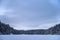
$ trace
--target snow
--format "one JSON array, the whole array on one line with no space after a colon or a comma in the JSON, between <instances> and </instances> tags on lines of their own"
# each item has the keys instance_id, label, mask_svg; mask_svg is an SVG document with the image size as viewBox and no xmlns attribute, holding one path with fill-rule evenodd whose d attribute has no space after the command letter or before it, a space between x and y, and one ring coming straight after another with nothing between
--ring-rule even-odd
<instances>
[{"instance_id":1,"label":"snow","mask_svg":"<svg viewBox=\"0 0 60 40\"><path fill-rule=\"evenodd\" d=\"M58 35L0 35L0 40L60 40L60 36Z\"/></svg>"}]
</instances>

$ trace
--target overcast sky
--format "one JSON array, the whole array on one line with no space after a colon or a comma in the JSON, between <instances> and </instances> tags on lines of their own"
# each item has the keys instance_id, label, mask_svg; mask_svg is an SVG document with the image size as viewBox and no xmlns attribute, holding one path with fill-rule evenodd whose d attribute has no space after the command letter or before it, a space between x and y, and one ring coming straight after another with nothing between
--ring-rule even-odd
<instances>
[{"instance_id":1,"label":"overcast sky","mask_svg":"<svg viewBox=\"0 0 60 40\"><path fill-rule=\"evenodd\" d=\"M46 29L58 23L60 23L60 0L0 0L0 19L2 22L10 24L10 26L12 26L14 28L19 30L24 29L24 30L31 29Z\"/></svg>"}]
</instances>

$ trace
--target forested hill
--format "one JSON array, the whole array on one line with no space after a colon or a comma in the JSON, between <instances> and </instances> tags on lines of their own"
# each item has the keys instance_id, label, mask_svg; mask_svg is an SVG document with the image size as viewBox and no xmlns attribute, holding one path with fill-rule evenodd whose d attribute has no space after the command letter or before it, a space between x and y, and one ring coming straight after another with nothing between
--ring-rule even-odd
<instances>
[{"instance_id":1,"label":"forested hill","mask_svg":"<svg viewBox=\"0 0 60 40\"><path fill-rule=\"evenodd\" d=\"M9 26L11 25L0 22L0 35L4 35L15 34L31 34L32 35L37 34L35 35L41 34L39 35L43 34L41 35L47 35L51 34L52 35L57 34L55 35L60 35L60 24L55 25L55 26L48 29L42 29L30 30L17 30Z\"/></svg>"}]
</instances>

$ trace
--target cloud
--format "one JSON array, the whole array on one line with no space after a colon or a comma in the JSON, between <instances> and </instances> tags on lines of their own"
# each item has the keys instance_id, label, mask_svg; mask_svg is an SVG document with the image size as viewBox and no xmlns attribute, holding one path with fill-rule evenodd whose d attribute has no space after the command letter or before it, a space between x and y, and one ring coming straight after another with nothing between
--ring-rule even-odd
<instances>
[{"instance_id":1,"label":"cloud","mask_svg":"<svg viewBox=\"0 0 60 40\"><path fill-rule=\"evenodd\" d=\"M6 10L2 8L0 8L0 15L5 15Z\"/></svg>"},{"instance_id":2,"label":"cloud","mask_svg":"<svg viewBox=\"0 0 60 40\"><path fill-rule=\"evenodd\" d=\"M12 17L11 18L16 16L12 13L14 12L13 9L9 9L2 7L0 7L0 16Z\"/></svg>"},{"instance_id":3,"label":"cloud","mask_svg":"<svg viewBox=\"0 0 60 40\"><path fill-rule=\"evenodd\" d=\"M26 0L8 0L10 1L5 0L7 1L2 1L1 6L2 7L1 10L0 18L2 21L11 25L15 25L13 27L17 29L19 28L20 29L28 29L41 28L49 28L49 27L53 25L51 24L55 24L60 21L59 19L60 15L59 14L60 12L59 11L60 9L56 7L58 5L54 6L56 3L56 1L52 0L28 0L30 1ZM4 16L1 16L2 15ZM59 20L59 21L58 22L58 20Z\"/></svg>"},{"instance_id":4,"label":"cloud","mask_svg":"<svg viewBox=\"0 0 60 40\"><path fill-rule=\"evenodd\" d=\"M18 26L13 28L15 29L22 30L26 30L37 29L47 29L54 26L54 25L58 24L58 22L56 23L49 23L37 25L21 25L23 24L19 25L15 25Z\"/></svg>"}]
</instances>

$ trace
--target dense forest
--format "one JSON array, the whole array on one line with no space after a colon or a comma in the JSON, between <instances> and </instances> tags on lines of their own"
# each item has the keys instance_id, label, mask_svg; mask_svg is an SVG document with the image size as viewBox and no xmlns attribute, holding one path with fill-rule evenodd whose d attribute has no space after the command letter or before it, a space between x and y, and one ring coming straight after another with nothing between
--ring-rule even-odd
<instances>
[{"instance_id":1,"label":"dense forest","mask_svg":"<svg viewBox=\"0 0 60 40\"><path fill-rule=\"evenodd\" d=\"M54 35L60 35L60 24L56 24L56 25L48 29L42 29L30 30L17 30L9 26L11 25L0 22L0 35L4 35L17 34L31 34L32 35L36 34L39 35L37 34L44 35L51 35L49 34Z\"/></svg>"}]
</instances>

